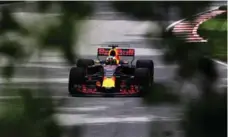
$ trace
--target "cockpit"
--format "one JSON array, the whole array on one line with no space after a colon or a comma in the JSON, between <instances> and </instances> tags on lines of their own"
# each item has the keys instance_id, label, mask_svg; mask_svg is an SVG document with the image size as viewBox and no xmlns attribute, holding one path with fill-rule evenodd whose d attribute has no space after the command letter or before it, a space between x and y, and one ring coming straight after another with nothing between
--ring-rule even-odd
<instances>
[{"instance_id":1,"label":"cockpit","mask_svg":"<svg viewBox=\"0 0 228 137\"><path fill-rule=\"evenodd\" d=\"M117 65L117 60L114 56L110 56L108 57L107 58L105 64L108 65Z\"/></svg>"}]
</instances>

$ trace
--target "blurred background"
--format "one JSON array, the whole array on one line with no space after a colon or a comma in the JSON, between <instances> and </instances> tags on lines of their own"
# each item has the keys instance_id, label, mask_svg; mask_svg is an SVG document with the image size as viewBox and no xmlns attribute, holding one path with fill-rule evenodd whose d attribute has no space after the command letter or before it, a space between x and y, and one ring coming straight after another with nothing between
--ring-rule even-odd
<instances>
[{"instance_id":1,"label":"blurred background","mask_svg":"<svg viewBox=\"0 0 228 137\"><path fill-rule=\"evenodd\" d=\"M0 81L0 137L76 137L170 137L226 137L227 105L226 99L227 83L227 1L143 1L34 1L0 1L0 64L1 68ZM97 98L70 97L67 90L69 70L79 58L87 58L96 59L97 48L102 44L110 43L129 44L136 52L136 59L152 59L155 65L154 76L154 85L149 95L143 98Z\"/></svg>"}]
</instances>

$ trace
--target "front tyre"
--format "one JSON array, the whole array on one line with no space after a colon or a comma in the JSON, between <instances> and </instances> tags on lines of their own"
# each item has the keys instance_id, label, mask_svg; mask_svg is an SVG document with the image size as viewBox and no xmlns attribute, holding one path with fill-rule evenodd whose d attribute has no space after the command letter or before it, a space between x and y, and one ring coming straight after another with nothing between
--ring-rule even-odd
<instances>
[{"instance_id":1,"label":"front tyre","mask_svg":"<svg viewBox=\"0 0 228 137\"><path fill-rule=\"evenodd\" d=\"M146 94L150 88L151 86L151 80L150 82L151 78L151 74L149 69L147 68L137 68L136 67L134 76L135 82L138 86L139 85L140 88L141 86L140 92L142 93L140 93L142 96Z\"/></svg>"},{"instance_id":2,"label":"front tyre","mask_svg":"<svg viewBox=\"0 0 228 137\"><path fill-rule=\"evenodd\" d=\"M85 68L89 66L91 66L95 64L94 60L90 59L78 59L77 64L76 63L77 67L81 67Z\"/></svg>"},{"instance_id":3,"label":"front tyre","mask_svg":"<svg viewBox=\"0 0 228 137\"><path fill-rule=\"evenodd\" d=\"M148 68L150 73L150 74L151 78L150 76L151 85L154 81L154 64L152 60L137 60L136 64L136 68Z\"/></svg>"},{"instance_id":4,"label":"front tyre","mask_svg":"<svg viewBox=\"0 0 228 137\"><path fill-rule=\"evenodd\" d=\"M73 67L72 67L70 71L68 85L68 91L71 95L74 94L75 94L74 85L80 85L84 83L85 77L85 70L83 68Z\"/></svg>"}]
</instances>

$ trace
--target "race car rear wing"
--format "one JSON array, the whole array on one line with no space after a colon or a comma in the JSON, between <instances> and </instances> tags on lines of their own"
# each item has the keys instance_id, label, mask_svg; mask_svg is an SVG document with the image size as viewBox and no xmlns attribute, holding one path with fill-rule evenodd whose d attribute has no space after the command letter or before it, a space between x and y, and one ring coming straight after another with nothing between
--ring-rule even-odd
<instances>
[{"instance_id":1,"label":"race car rear wing","mask_svg":"<svg viewBox=\"0 0 228 137\"><path fill-rule=\"evenodd\" d=\"M116 52L117 51L119 56L135 56L135 50L134 49L130 49L116 48ZM98 48L97 53L98 56L109 56L109 51L113 48Z\"/></svg>"},{"instance_id":2,"label":"race car rear wing","mask_svg":"<svg viewBox=\"0 0 228 137\"><path fill-rule=\"evenodd\" d=\"M97 53L97 55L98 61L99 59L100 61L99 56L109 56L109 54L110 50L114 49L118 52L118 56L129 57L133 57L132 61L131 59L131 64L134 60L135 53L135 49L131 48L116 48L119 46L109 46L112 48L102 48L104 47L98 48Z\"/></svg>"}]
</instances>

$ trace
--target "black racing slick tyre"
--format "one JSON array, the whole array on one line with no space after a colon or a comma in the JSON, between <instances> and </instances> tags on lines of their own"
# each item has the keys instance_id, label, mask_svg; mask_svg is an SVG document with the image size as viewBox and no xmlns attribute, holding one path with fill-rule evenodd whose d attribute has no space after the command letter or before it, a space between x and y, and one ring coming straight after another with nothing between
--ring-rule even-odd
<instances>
[{"instance_id":1,"label":"black racing slick tyre","mask_svg":"<svg viewBox=\"0 0 228 137\"><path fill-rule=\"evenodd\" d=\"M85 70L83 68L73 67L72 67L70 71L68 85L68 90L71 95L74 94L74 90L73 89L75 84L83 84L83 83L85 79Z\"/></svg>"},{"instance_id":2,"label":"black racing slick tyre","mask_svg":"<svg viewBox=\"0 0 228 137\"><path fill-rule=\"evenodd\" d=\"M149 69L147 68L137 68L136 67L134 76L135 82L136 84L143 88L141 92L141 95L145 95L145 94L150 87L151 85L151 78L150 74L151 74Z\"/></svg>"},{"instance_id":3,"label":"black racing slick tyre","mask_svg":"<svg viewBox=\"0 0 228 137\"><path fill-rule=\"evenodd\" d=\"M152 83L154 80L154 64L152 60L137 60L136 63L136 68L148 68L150 72L151 80Z\"/></svg>"},{"instance_id":4,"label":"black racing slick tyre","mask_svg":"<svg viewBox=\"0 0 228 137\"><path fill-rule=\"evenodd\" d=\"M142 86L146 86L146 87L150 86L150 73L148 68L136 68L135 71L134 76L136 83Z\"/></svg>"},{"instance_id":5,"label":"black racing slick tyre","mask_svg":"<svg viewBox=\"0 0 228 137\"><path fill-rule=\"evenodd\" d=\"M83 68L94 65L95 64L94 60L90 59L78 59L77 64L76 63L77 67L83 67Z\"/></svg>"}]
</instances>

